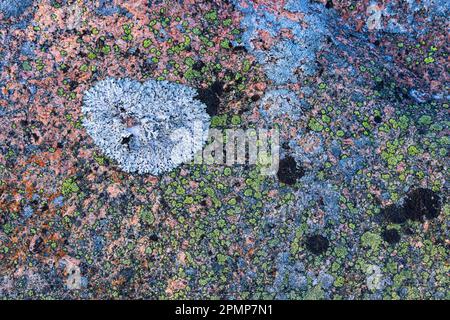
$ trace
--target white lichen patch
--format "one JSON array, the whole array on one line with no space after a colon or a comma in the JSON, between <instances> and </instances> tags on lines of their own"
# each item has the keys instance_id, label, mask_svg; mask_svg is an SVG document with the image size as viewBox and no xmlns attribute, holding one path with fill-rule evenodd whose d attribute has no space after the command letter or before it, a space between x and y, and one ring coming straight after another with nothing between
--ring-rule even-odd
<instances>
[{"instance_id":1,"label":"white lichen patch","mask_svg":"<svg viewBox=\"0 0 450 320\"><path fill-rule=\"evenodd\" d=\"M186 86L165 81L150 80L144 83L133 80L108 78L95 84L92 88L85 92L82 111L84 115L83 124L90 136L105 155L115 160L124 171L143 174L148 173L156 175L169 171L181 164L191 161L196 153L200 151L207 138L210 118L206 111L206 106L195 98L197 94L196 90Z\"/></svg>"}]
</instances>

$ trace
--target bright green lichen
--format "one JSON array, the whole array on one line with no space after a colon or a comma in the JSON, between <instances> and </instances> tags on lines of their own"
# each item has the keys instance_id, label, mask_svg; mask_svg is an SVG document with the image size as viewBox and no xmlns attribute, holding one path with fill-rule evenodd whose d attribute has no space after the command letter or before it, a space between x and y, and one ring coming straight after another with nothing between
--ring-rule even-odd
<instances>
[{"instance_id":1,"label":"bright green lichen","mask_svg":"<svg viewBox=\"0 0 450 320\"><path fill-rule=\"evenodd\" d=\"M361 238L361 243L363 247L369 248L373 250L373 251L377 251L382 242L381 236L377 234L372 232L365 232Z\"/></svg>"},{"instance_id":2,"label":"bright green lichen","mask_svg":"<svg viewBox=\"0 0 450 320\"><path fill-rule=\"evenodd\" d=\"M62 189L61 191L64 196L66 196L72 193L77 193L80 189L76 182L74 178L69 178L65 180L62 185Z\"/></svg>"}]
</instances>

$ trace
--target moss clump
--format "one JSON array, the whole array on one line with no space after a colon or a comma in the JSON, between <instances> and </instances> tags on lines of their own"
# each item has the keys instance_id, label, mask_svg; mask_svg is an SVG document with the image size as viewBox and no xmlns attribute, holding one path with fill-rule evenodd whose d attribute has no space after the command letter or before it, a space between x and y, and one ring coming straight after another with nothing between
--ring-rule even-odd
<instances>
[{"instance_id":1,"label":"moss clump","mask_svg":"<svg viewBox=\"0 0 450 320\"><path fill-rule=\"evenodd\" d=\"M145 208L143 210L142 208L139 214L141 221L149 225L152 225L154 222L155 221L153 213L149 210Z\"/></svg>"},{"instance_id":2,"label":"moss clump","mask_svg":"<svg viewBox=\"0 0 450 320\"><path fill-rule=\"evenodd\" d=\"M149 48L152 44L152 40L150 39L145 39L143 42L143 47L145 48Z\"/></svg>"},{"instance_id":3,"label":"moss clump","mask_svg":"<svg viewBox=\"0 0 450 320\"><path fill-rule=\"evenodd\" d=\"M319 122L315 119L313 118L309 121L308 126L311 130L318 132L321 132L323 130L324 126Z\"/></svg>"},{"instance_id":4,"label":"moss clump","mask_svg":"<svg viewBox=\"0 0 450 320\"><path fill-rule=\"evenodd\" d=\"M321 287L319 286L321 285L318 285L316 286L307 292L304 298L306 300L319 300L324 299L325 295L325 293Z\"/></svg>"},{"instance_id":5,"label":"moss clump","mask_svg":"<svg viewBox=\"0 0 450 320\"><path fill-rule=\"evenodd\" d=\"M233 125L237 125L241 124L241 117L238 115L233 115L231 119L231 124Z\"/></svg>"},{"instance_id":6,"label":"moss clump","mask_svg":"<svg viewBox=\"0 0 450 320\"><path fill-rule=\"evenodd\" d=\"M412 156L416 156L416 155L420 154L420 152L419 150L416 146L412 145L408 147L407 152L408 150L408 155Z\"/></svg>"},{"instance_id":7,"label":"moss clump","mask_svg":"<svg viewBox=\"0 0 450 320\"><path fill-rule=\"evenodd\" d=\"M80 189L76 182L74 178L69 178L64 181L62 185L62 189L61 191L64 196L66 196L72 193L77 193Z\"/></svg>"},{"instance_id":8,"label":"moss clump","mask_svg":"<svg viewBox=\"0 0 450 320\"><path fill-rule=\"evenodd\" d=\"M432 123L432 117L428 115L424 115L420 117L418 121L419 121L419 124L424 125L431 125Z\"/></svg>"},{"instance_id":9,"label":"moss clump","mask_svg":"<svg viewBox=\"0 0 450 320\"><path fill-rule=\"evenodd\" d=\"M213 21L217 20L218 16L217 11L213 10L205 14L205 19L210 20L208 21Z\"/></svg>"},{"instance_id":10,"label":"moss clump","mask_svg":"<svg viewBox=\"0 0 450 320\"><path fill-rule=\"evenodd\" d=\"M227 39L225 39L220 42L220 46L225 49L230 49L231 47L230 41Z\"/></svg>"},{"instance_id":11,"label":"moss clump","mask_svg":"<svg viewBox=\"0 0 450 320\"><path fill-rule=\"evenodd\" d=\"M220 115L214 116L211 118L211 127L215 128L218 127L223 127L227 125L227 116L225 113L224 115Z\"/></svg>"},{"instance_id":12,"label":"moss clump","mask_svg":"<svg viewBox=\"0 0 450 320\"><path fill-rule=\"evenodd\" d=\"M378 250L380 245L382 242L382 238L378 234L370 232L365 232L361 238L361 243L363 247L369 248L373 250L373 251L377 251Z\"/></svg>"}]
</instances>

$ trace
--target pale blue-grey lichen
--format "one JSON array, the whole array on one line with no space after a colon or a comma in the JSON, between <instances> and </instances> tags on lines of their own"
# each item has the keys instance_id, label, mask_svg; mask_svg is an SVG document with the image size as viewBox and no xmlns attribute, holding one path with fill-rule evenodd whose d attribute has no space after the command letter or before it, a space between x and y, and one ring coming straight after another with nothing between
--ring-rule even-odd
<instances>
[{"instance_id":1,"label":"pale blue-grey lichen","mask_svg":"<svg viewBox=\"0 0 450 320\"><path fill-rule=\"evenodd\" d=\"M264 97L261 99L259 111L264 118L270 122L274 122L278 119L282 119L288 117L294 121L298 121L303 114L305 109L309 109L305 102L298 97L296 93L290 90L286 89L273 89L265 93Z\"/></svg>"},{"instance_id":2,"label":"pale blue-grey lichen","mask_svg":"<svg viewBox=\"0 0 450 320\"><path fill-rule=\"evenodd\" d=\"M98 147L109 157L115 160L124 171L143 174L148 173L156 175L169 171L181 164L191 161L196 153L201 150L206 140L209 126L209 116L206 112L206 106L194 98L197 94L196 90L186 86L165 81L158 81L150 80L144 83L128 79L117 79L109 78L99 82L85 93L82 111L84 115L83 125Z\"/></svg>"},{"instance_id":3,"label":"pale blue-grey lichen","mask_svg":"<svg viewBox=\"0 0 450 320\"><path fill-rule=\"evenodd\" d=\"M264 6L256 6L249 0L240 1L234 0L235 7L245 15L240 24L244 30L242 41L248 51L253 54L264 68L267 77L277 85L283 85L291 83L298 83L301 76L311 76L316 74L318 68L316 60L316 53L321 50L327 38L332 39L335 15L325 8L322 4L304 0L290 0L286 2L284 9L292 13L303 13L302 23L271 12ZM260 37L260 31L266 32L271 38L275 40L273 45L266 49L258 49L254 44ZM290 30L291 38L283 36L282 30Z\"/></svg>"},{"instance_id":4,"label":"pale blue-grey lichen","mask_svg":"<svg viewBox=\"0 0 450 320\"><path fill-rule=\"evenodd\" d=\"M6 18L17 17L24 13L27 9L27 8L31 6L33 2L33 0L0 0L0 11Z\"/></svg>"}]
</instances>

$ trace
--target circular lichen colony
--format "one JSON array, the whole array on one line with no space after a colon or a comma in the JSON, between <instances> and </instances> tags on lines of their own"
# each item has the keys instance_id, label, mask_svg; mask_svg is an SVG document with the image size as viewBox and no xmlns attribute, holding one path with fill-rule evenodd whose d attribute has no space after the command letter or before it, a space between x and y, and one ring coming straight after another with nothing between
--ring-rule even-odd
<instances>
[{"instance_id":1,"label":"circular lichen colony","mask_svg":"<svg viewBox=\"0 0 450 320\"><path fill-rule=\"evenodd\" d=\"M156 175L169 171L183 163L191 161L196 153L201 150L207 138L210 117L206 112L206 106L195 98L197 94L196 90L186 86L165 81L158 81L150 80L144 83L128 79L117 79L109 78L99 82L85 93L82 111L84 115L83 125L96 144L107 156L117 161L120 167L127 172L148 173Z\"/></svg>"}]
</instances>

